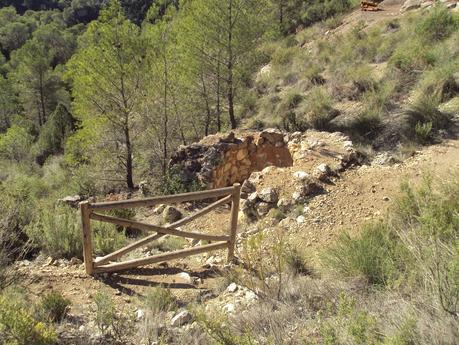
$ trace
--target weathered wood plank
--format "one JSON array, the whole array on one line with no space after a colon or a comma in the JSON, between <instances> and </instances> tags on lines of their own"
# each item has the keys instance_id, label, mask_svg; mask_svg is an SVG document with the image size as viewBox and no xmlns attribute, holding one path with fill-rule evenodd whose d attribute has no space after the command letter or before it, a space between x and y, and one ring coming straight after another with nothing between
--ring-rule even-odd
<instances>
[{"instance_id":1,"label":"weathered wood plank","mask_svg":"<svg viewBox=\"0 0 459 345\"><path fill-rule=\"evenodd\" d=\"M216 208L227 203L231 201L232 197L232 195L230 195L226 197L221 199L216 202L211 204L195 213L176 222L171 226L169 226L175 228L181 226L182 226L189 223L197 218L202 216L210 212Z\"/></svg>"},{"instance_id":2,"label":"weathered wood plank","mask_svg":"<svg viewBox=\"0 0 459 345\"><path fill-rule=\"evenodd\" d=\"M234 188L233 192L232 197L233 198L231 211L230 228L230 238L228 248L228 252L227 261L229 262L233 261L234 257L234 251L236 239L239 208L240 200L240 196L241 184L236 184L232 187Z\"/></svg>"},{"instance_id":3,"label":"weathered wood plank","mask_svg":"<svg viewBox=\"0 0 459 345\"><path fill-rule=\"evenodd\" d=\"M163 196L148 198L116 201L95 203L90 204L90 209L102 210L124 208L130 208L151 206L164 203L177 203L189 201L194 201L206 199L216 198L232 194L234 189L233 187L228 187L224 188L211 190L173 195L169 196Z\"/></svg>"},{"instance_id":4,"label":"weathered wood plank","mask_svg":"<svg viewBox=\"0 0 459 345\"><path fill-rule=\"evenodd\" d=\"M90 218L96 220L106 222L122 226L135 228L136 229L148 231L150 230L155 231L159 233L172 235L177 236L202 240L217 241L224 241L228 240L228 235L211 235L199 233L181 231L171 227L162 227L146 223L125 219L104 215L95 213L91 213Z\"/></svg>"},{"instance_id":5,"label":"weathered wood plank","mask_svg":"<svg viewBox=\"0 0 459 345\"><path fill-rule=\"evenodd\" d=\"M90 275L93 273L92 246L92 237L90 223L90 215L89 202L85 201L80 203L80 208L82 221L83 243L83 254L86 273Z\"/></svg>"},{"instance_id":6,"label":"weathered wood plank","mask_svg":"<svg viewBox=\"0 0 459 345\"><path fill-rule=\"evenodd\" d=\"M153 241L158 239L164 236L164 234L158 234L158 233L146 237L140 240L130 244L107 255L101 258L96 259L94 262L95 267L102 265L108 262L113 261L126 254Z\"/></svg>"},{"instance_id":7,"label":"weathered wood plank","mask_svg":"<svg viewBox=\"0 0 459 345\"><path fill-rule=\"evenodd\" d=\"M118 263L113 263L99 266L94 268L94 273L98 273L111 272L125 270L134 268L150 264L168 261L181 258L188 257L188 256L202 253L221 249L228 248L228 242L219 242L213 244L205 245L197 247L184 249L170 253L166 253L157 255L151 257L136 259Z\"/></svg>"}]
</instances>

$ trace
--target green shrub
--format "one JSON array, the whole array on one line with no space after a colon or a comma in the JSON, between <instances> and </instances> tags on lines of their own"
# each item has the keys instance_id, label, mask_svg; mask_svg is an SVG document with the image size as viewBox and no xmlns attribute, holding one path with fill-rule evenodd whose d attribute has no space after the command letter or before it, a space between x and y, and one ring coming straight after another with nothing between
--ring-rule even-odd
<instances>
[{"instance_id":1,"label":"green shrub","mask_svg":"<svg viewBox=\"0 0 459 345\"><path fill-rule=\"evenodd\" d=\"M129 316L121 311L118 311L111 296L104 292L98 291L94 297L95 309L95 322L97 327L104 336L122 344L132 335L134 328L133 318Z\"/></svg>"},{"instance_id":2,"label":"green shrub","mask_svg":"<svg viewBox=\"0 0 459 345\"><path fill-rule=\"evenodd\" d=\"M326 251L324 258L324 262L332 268L346 277L361 276L365 277L369 283L377 285L387 285L397 277L397 256L399 251L397 238L388 228L386 224L373 224L365 226L357 237L353 238L347 233L342 234L339 238L336 244Z\"/></svg>"},{"instance_id":3,"label":"green shrub","mask_svg":"<svg viewBox=\"0 0 459 345\"><path fill-rule=\"evenodd\" d=\"M146 295L143 299L143 304L146 309L150 312L154 314L161 312L168 312L177 308L177 303L176 299L168 289L160 287L153 287L148 290Z\"/></svg>"},{"instance_id":4,"label":"green shrub","mask_svg":"<svg viewBox=\"0 0 459 345\"><path fill-rule=\"evenodd\" d=\"M302 108L305 112L305 119L307 124L314 129L325 130L329 128L329 122L337 115L335 111L332 106L332 99L326 90L322 87L314 87L311 91L306 98L302 103Z\"/></svg>"},{"instance_id":5,"label":"green shrub","mask_svg":"<svg viewBox=\"0 0 459 345\"><path fill-rule=\"evenodd\" d=\"M75 210L65 206L59 206L51 207L47 205L43 205L38 217L35 222L26 228L26 232L33 244L47 254L55 258L63 258L82 257L82 243L80 218Z\"/></svg>"},{"instance_id":6,"label":"green shrub","mask_svg":"<svg viewBox=\"0 0 459 345\"><path fill-rule=\"evenodd\" d=\"M368 109L358 114L358 116L350 123L349 128L351 132L355 135L360 137L369 138L373 137L382 126L381 116L378 111L373 111Z\"/></svg>"},{"instance_id":7,"label":"green shrub","mask_svg":"<svg viewBox=\"0 0 459 345\"><path fill-rule=\"evenodd\" d=\"M307 4L304 5L304 10L301 14L301 20L304 25L308 26L312 24L348 11L353 5L353 2L349 0L327 0L323 1L306 1Z\"/></svg>"},{"instance_id":8,"label":"green shrub","mask_svg":"<svg viewBox=\"0 0 459 345\"><path fill-rule=\"evenodd\" d=\"M430 42L435 41L439 41L444 39L448 37L459 28L459 17L450 11L442 4L437 4L432 10L428 12L428 15L424 16L419 22L416 26L415 31L421 38Z\"/></svg>"},{"instance_id":9,"label":"green shrub","mask_svg":"<svg viewBox=\"0 0 459 345\"><path fill-rule=\"evenodd\" d=\"M404 72L410 74L417 71L422 71L431 66L433 66L438 59L439 52L437 51L420 40L416 39L411 39L399 44L389 61L391 65Z\"/></svg>"},{"instance_id":10,"label":"green shrub","mask_svg":"<svg viewBox=\"0 0 459 345\"><path fill-rule=\"evenodd\" d=\"M415 261L413 269L421 278L416 281L433 295L445 312L456 316L459 311L459 216L457 211L459 207L459 178L458 174L452 174L439 186L434 186L431 178L425 178L421 186L415 189L408 184L403 184L403 193L397 201L396 207L393 211L393 220L392 225L397 232L407 250L411 253Z\"/></svg>"},{"instance_id":11,"label":"green shrub","mask_svg":"<svg viewBox=\"0 0 459 345\"><path fill-rule=\"evenodd\" d=\"M5 159L14 160L18 161L25 160L30 156L30 150L32 145L33 139L32 135L24 128L17 125L13 125L8 129L6 133L0 135L0 159Z\"/></svg>"},{"instance_id":12,"label":"green shrub","mask_svg":"<svg viewBox=\"0 0 459 345\"><path fill-rule=\"evenodd\" d=\"M307 261L303 253L299 249L295 248L291 248L286 250L284 254L287 267L293 274L298 275L312 275L313 271L311 267L307 263Z\"/></svg>"},{"instance_id":13,"label":"green shrub","mask_svg":"<svg viewBox=\"0 0 459 345\"><path fill-rule=\"evenodd\" d=\"M438 95L439 101L442 103L447 101L459 94L459 87L455 80L454 74L459 71L459 59L456 58L449 61L445 61L434 68L425 72L414 90L415 99L419 100L421 98L431 95Z\"/></svg>"},{"instance_id":14,"label":"green shrub","mask_svg":"<svg viewBox=\"0 0 459 345\"><path fill-rule=\"evenodd\" d=\"M415 128L418 123L431 123L433 130L437 130L447 128L450 123L451 115L443 112L439 110L440 98L438 94L433 94L431 95L426 95L414 102L411 106L406 112L411 130L415 133Z\"/></svg>"},{"instance_id":15,"label":"green shrub","mask_svg":"<svg viewBox=\"0 0 459 345\"><path fill-rule=\"evenodd\" d=\"M415 127L415 135L418 142L422 144L426 144L430 142L432 139L432 122L423 123L419 122L418 122Z\"/></svg>"},{"instance_id":16,"label":"green shrub","mask_svg":"<svg viewBox=\"0 0 459 345\"><path fill-rule=\"evenodd\" d=\"M172 236L168 236L158 241L160 242L156 245L157 249L163 252L175 251L181 249L183 249L186 244L188 244L187 240L181 237Z\"/></svg>"},{"instance_id":17,"label":"green shrub","mask_svg":"<svg viewBox=\"0 0 459 345\"><path fill-rule=\"evenodd\" d=\"M57 343L57 338L54 330L46 324L35 319L28 305L22 296L16 292L4 291L0 296L0 337L2 344L21 345L51 345Z\"/></svg>"},{"instance_id":18,"label":"green shrub","mask_svg":"<svg viewBox=\"0 0 459 345\"><path fill-rule=\"evenodd\" d=\"M162 193L166 195L173 194L184 193L203 190L204 186L195 178L191 180L186 180L183 176L183 171L182 167L178 165L173 165L175 166L170 167L164 179L161 189Z\"/></svg>"},{"instance_id":19,"label":"green shrub","mask_svg":"<svg viewBox=\"0 0 459 345\"><path fill-rule=\"evenodd\" d=\"M55 322L59 322L63 320L66 316L70 307L71 303L68 299L64 298L60 293L55 292L51 292L43 297L39 309L41 313L43 313L44 317L48 320Z\"/></svg>"},{"instance_id":20,"label":"green shrub","mask_svg":"<svg viewBox=\"0 0 459 345\"><path fill-rule=\"evenodd\" d=\"M126 244L127 240L126 236L124 231L119 231L115 225L102 222L92 222L94 250L96 255L104 256L122 247Z\"/></svg>"}]
</instances>

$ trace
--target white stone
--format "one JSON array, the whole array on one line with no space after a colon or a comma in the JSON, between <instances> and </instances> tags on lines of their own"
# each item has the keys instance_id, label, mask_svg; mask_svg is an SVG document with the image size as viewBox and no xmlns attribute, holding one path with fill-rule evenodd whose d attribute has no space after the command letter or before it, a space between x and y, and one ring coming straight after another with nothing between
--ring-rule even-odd
<instances>
[{"instance_id":1,"label":"white stone","mask_svg":"<svg viewBox=\"0 0 459 345\"><path fill-rule=\"evenodd\" d=\"M222 309L224 311L222 312L229 313L227 314L232 313L235 311L235 305L231 303L226 304Z\"/></svg>"},{"instance_id":2,"label":"white stone","mask_svg":"<svg viewBox=\"0 0 459 345\"><path fill-rule=\"evenodd\" d=\"M233 282L234 283L232 283L227 287L226 291L230 293L233 293L237 291L238 289L238 288L237 284Z\"/></svg>"},{"instance_id":3,"label":"white stone","mask_svg":"<svg viewBox=\"0 0 459 345\"><path fill-rule=\"evenodd\" d=\"M141 309L137 309L135 313L136 319L138 321L144 318L145 316L145 311Z\"/></svg>"},{"instance_id":4,"label":"white stone","mask_svg":"<svg viewBox=\"0 0 459 345\"><path fill-rule=\"evenodd\" d=\"M174 316L171 320L171 326L174 327L179 327L188 323L193 319L192 315L189 311L185 310L182 310Z\"/></svg>"},{"instance_id":5,"label":"white stone","mask_svg":"<svg viewBox=\"0 0 459 345\"><path fill-rule=\"evenodd\" d=\"M302 215L301 215L297 217L296 220L298 224L302 224L305 223L305 217Z\"/></svg>"},{"instance_id":6,"label":"white stone","mask_svg":"<svg viewBox=\"0 0 459 345\"><path fill-rule=\"evenodd\" d=\"M251 302L258 299L258 296L252 291L250 290L246 292L245 297L245 298L247 302Z\"/></svg>"},{"instance_id":7,"label":"white stone","mask_svg":"<svg viewBox=\"0 0 459 345\"><path fill-rule=\"evenodd\" d=\"M278 195L276 190L275 189L271 187L266 187L268 188L264 188L259 194L259 198L263 201L269 203L277 203L278 199Z\"/></svg>"},{"instance_id":8,"label":"white stone","mask_svg":"<svg viewBox=\"0 0 459 345\"><path fill-rule=\"evenodd\" d=\"M177 277L179 277L184 283L189 284L193 284L194 282L194 281L191 276L187 273L186 272L182 272L178 274L177 273Z\"/></svg>"},{"instance_id":9,"label":"white stone","mask_svg":"<svg viewBox=\"0 0 459 345\"><path fill-rule=\"evenodd\" d=\"M307 172L303 171L298 171L294 173L293 176L297 179L301 181L305 180L305 179L309 178L309 174Z\"/></svg>"}]
</instances>

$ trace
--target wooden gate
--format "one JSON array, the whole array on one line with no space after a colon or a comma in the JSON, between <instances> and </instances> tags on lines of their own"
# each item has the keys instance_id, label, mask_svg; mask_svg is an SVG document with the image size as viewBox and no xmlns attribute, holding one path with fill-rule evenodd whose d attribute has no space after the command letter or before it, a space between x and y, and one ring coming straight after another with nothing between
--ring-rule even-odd
<instances>
[{"instance_id":1,"label":"wooden gate","mask_svg":"<svg viewBox=\"0 0 459 345\"><path fill-rule=\"evenodd\" d=\"M219 189L166 196L108 202L92 203L87 201L80 203L83 234L83 251L85 267L87 274L119 271L145 265L162 262L197 254L227 248L228 252L227 260L232 261L234 257L234 251L237 228L238 214L240 198L240 183L233 186ZM162 204L167 204L216 198L222 198L215 202L187 217L163 227L141 222L115 217L95 212L116 209L142 207L147 207ZM103 257L93 260L91 220L105 222L146 231L156 232ZM171 235L187 238L210 241L214 243L157 255L121 262L113 262L118 258L132 251L164 236ZM213 235L184 231L176 229L208 213L214 209L230 202L232 203L230 218L230 227L228 235Z\"/></svg>"}]
</instances>

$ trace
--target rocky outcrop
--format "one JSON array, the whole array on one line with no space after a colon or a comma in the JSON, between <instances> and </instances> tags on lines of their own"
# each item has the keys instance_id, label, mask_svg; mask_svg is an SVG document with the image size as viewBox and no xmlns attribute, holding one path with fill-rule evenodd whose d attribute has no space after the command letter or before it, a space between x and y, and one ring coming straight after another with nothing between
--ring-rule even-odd
<instances>
[{"instance_id":1,"label":"rocky outcrop","mask_svg":"<svg viewBox=\"0 0 459 345\"><path fill-rule=\"evenodd\" d=\"M217 135L204 138L201 142L182 147L173 155L169 164L170 168L180 172L182 179L185 183L194 181L198 181L208 188L216 188L229 186L237 182L241 183L249 177L253 171L259 171L268 166L277 166L284 167L292 165L292 157L284 139L284 133L274 129L270 129L260 132L249 132L241 133L238 138L233 132L226 136Z\"/></svg>"}]
</instances>

